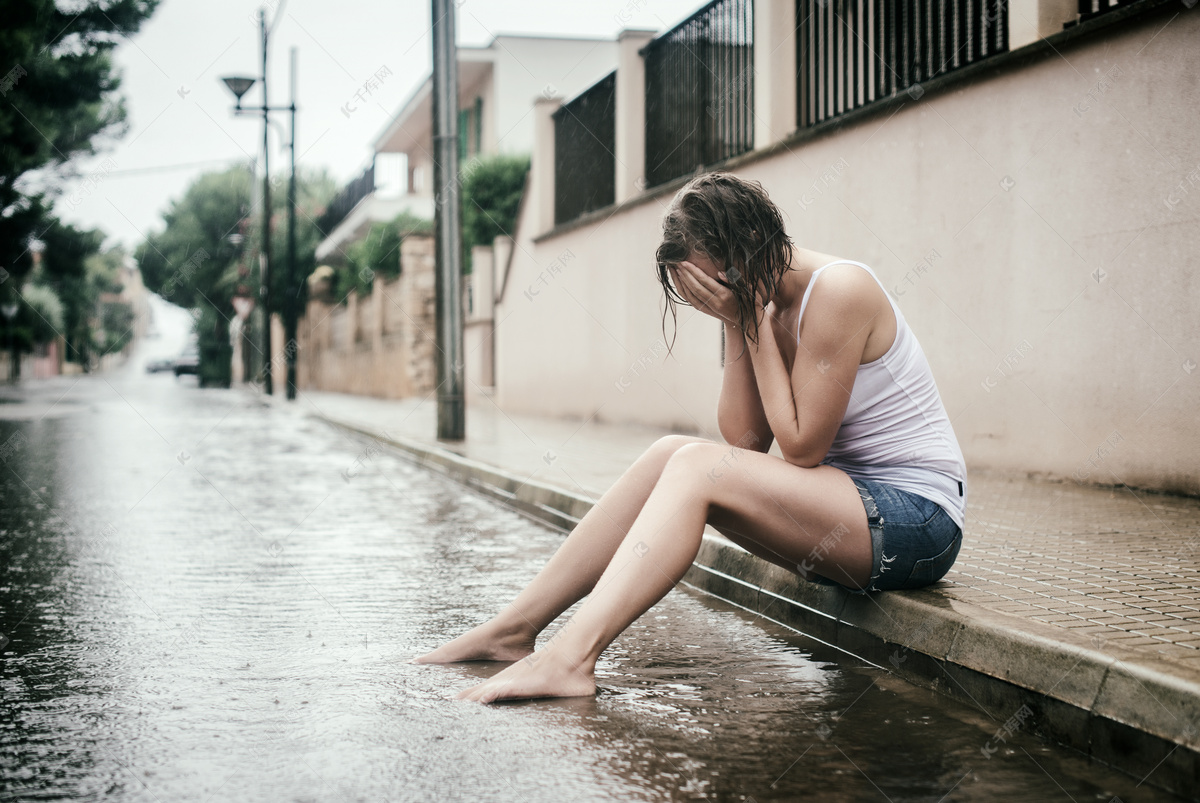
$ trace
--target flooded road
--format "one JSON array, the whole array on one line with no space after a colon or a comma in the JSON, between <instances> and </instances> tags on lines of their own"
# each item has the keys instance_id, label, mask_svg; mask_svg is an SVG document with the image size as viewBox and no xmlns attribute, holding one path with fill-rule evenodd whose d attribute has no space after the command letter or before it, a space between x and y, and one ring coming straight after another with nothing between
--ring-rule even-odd
<instances>
[{"instance_id":1,"label":"flooded road","mask_svg":"<svg viewBox=\"0 0 1200 803\"><path fill-rule=\"evenodd\" d=\"M199 390L191 379L142 373L138 360L114 374L30 383L0 403L3 508L0 514L0 788L4 800L119 800L123 801L676 800L1168 800L1172 798L1020 731L998 742L1001 722L711 598L677 589L619 638L597 667L598 697L485 706L446 699L499 665L418 666L405 663L495 613L532 577L561 541L563 535L295 410L265 404L247 391Z\"/></svg>"}]
</instances>

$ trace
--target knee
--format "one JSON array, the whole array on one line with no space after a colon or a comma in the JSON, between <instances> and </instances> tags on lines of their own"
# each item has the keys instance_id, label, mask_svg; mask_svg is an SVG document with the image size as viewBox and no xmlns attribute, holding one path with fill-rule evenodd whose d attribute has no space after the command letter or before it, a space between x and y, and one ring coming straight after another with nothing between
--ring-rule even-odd
<instances>
[{"instance_id":1,"label":"knee","mask_svg":"<svg viewBox=\"0 0 1200 803\"><path fill-rule=\"evenodd\" d=\"M714 481L720 473L725 451L718 443L697 439L679 446L667 460L664 472L690 480L703 480Z\"/></svg>"},{"instance_id":2,"label":"knee","mask_svg":"<svg viewBox=\"0 0 1200 803\"><path fill-rule=\"evenodd\" d=\"M654 442L645 454L651 456L664 463L685 447L695 444L711 443L713 442L699 437L673 434L661 437Z\"/></svg>"},{"instance_id":3,"label":"knee","mask_svg":"<svg viewBox=\"0 0 1200 803\"><path fill-rule=\"evenodd\" d=\"M678 435L667 435L656 440L643 454L639 459L638 463L653 472L655 478L661 477L668 466L674 463L677 470L683 461L691 462L694 457L689 457L691 450L706 446L716 446L715 442L694 436Z\"/></svg>"}]
</instances>

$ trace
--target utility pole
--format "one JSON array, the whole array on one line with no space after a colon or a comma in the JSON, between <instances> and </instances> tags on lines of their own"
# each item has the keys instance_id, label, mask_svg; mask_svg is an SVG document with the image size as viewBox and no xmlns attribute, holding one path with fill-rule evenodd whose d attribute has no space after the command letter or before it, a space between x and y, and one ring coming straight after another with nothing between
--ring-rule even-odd
<instances>
[{"instance_id":1,"label":"utility pole","mask_svg":"<svg viewBox=\"0 0 1200 803\"><path fill-rule=\"evenodd\" d=\"M438 370L437 375L437 438L444 440L463 440L465 433L464 367L461 286L462 249L458 171L458 87L455 16L455 0L432 0L433 67L432 106L432 124L434 156L436 272Z\"/></svg>"},{"instance_id":2,"label":"utility pole","mask_svg":"<svg viewBox=\"0 0 1200 803\"><path fill-rule=\"evenodd\" d=\"M262 244L260 255L260 298L263 322L261 337L264 391L266 395L273 395L273 389L271 365L272 361L271 338L270 295L270 226L271 210L269 176L269 144L268 140L269 118L269 106L267 86L268 32L266 24L265 9L260 9L259 13L262 59L261 80L262 84L263 144L263 199Z\"/></svg>"}]
</instances>

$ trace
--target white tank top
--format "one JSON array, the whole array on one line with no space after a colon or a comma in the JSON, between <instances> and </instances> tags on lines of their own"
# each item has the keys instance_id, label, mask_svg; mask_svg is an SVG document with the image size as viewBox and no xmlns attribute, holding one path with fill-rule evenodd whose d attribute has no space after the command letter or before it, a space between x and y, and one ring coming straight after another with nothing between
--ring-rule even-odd
<instances>
[{"instance_id":1,"label":"white tank top","mask_svg":"<svg viewBox=\"0 0 1200 803\"><path fill-rule=\"evenodd\" d=\"M965 462L924 353L895 302L887 296L895 314L897 330L893 344L880 359L859 365L847 409L823 464L833 465L853 478L875 480L917 494L940 504L957 524L963 528L967 489ZM865 268L878 283L879 279L867 265L849 260L834 261L814 271L802 299L797 325L797 342L802 317L817 278L824 269L834 264L849 263Z\"/></svg>"}]
</instances>

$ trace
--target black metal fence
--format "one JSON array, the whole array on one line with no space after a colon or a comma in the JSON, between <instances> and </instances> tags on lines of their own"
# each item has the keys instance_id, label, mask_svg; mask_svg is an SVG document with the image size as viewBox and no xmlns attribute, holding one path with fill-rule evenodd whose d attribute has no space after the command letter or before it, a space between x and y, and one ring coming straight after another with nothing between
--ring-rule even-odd
<instances>
[{"instance_id":1,"label":"black metal fence","mask_svg":"<svg viewBox=\"0 0 1200 803\"><path fill-rule=\"evenodd\" d=\"M650 42L643 50L645 70L645 178L647 186L655 186L753 149L753 0L714 0L675 28Z\"/></svg>"},{"instance_id":2,"label":"black metal fence","mask_svg":"<svg viewBox=\"0 0 1200 803\"><path fill-rule=\"evenodd\" d=\"M554 115L555 131L555 224L564 223L591 211L615 203L615 109L616 75L614 71L556 111Z\"/></svg>"},{"instance_id":3,"label":"black metal fence","mask_svg":"<svg viewBox=\"0 0 1200 803\"><path fill-rule=\"evenodd\" d=\"M805 128L904 90L916 98L922 93L920 83L968 64L1008 50L1008 0L797 0L797 125Z\"/></svg>"},{"instance_id":4,"label":"black metal fence","mask_svg":"<svg viewBox=\"0 0 1200 803\"><path fill-rule=\"evenodd\" d=\"M358 177L351 181L335 196L317 222L319 229L327 237L349 214L356 205L364 198L374 192L375 187L374 178L374 162Z\"/></svg>"},{"instance_id":5,"label":"black metal fence","mask_svg":"<svg viewBox=\"0 0 1200 803\"><path fill-rule=\"evenodd\" d=\"M1131 5L1139 0L1079 0L1078 5L1078 9L1081 21L1088 18L1125 6Z\"/></svg>"}]
</instances>

